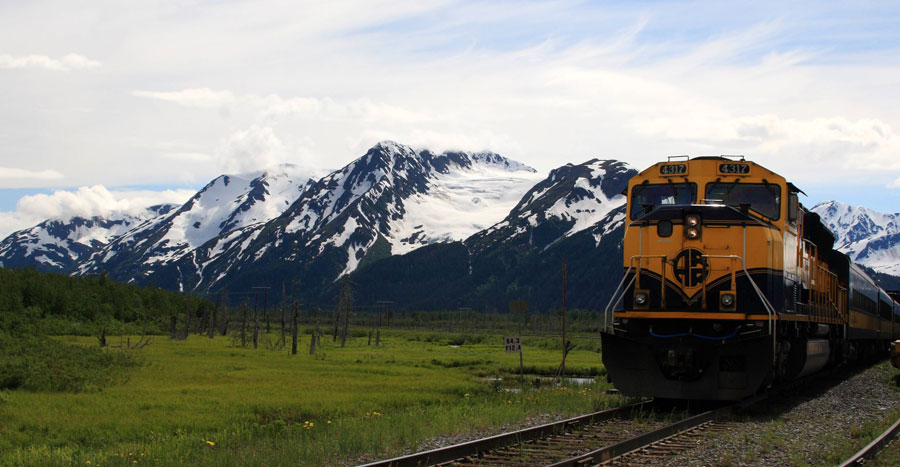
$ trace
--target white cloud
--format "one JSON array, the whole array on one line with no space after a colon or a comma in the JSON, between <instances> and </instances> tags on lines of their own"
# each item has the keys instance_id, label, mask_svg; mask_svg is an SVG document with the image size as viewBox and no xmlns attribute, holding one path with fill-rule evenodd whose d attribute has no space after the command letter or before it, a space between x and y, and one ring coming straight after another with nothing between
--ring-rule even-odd
<instances>
[{"instance_id":1,"label":"white cloud","mask_svg":"<svg viewBox=\"0 0 900 467\"><path fill-rule=\"evenodd\" d=\"M898 178L886 186L889 188L900 188L900 178Z\"/></svg>"},{"instance_id":2,"label":"white cloud","mask_svg":"<svg viewBox=\"0 0 900 467\"><path fill-rule=\"evenodd\" d=\"M123 191L111 191L101 185L81 187L74 191L60 190L50 194L36 194L22 197L17 204L17 214L24 218L53 219L66 219L76 216L86 217L99 216L106 216L114 212L134 213L153 205L171 203L182 204L194 194L195 190L173 190L155 191L145 190Z\"/></svg>"},{"instance_id":3,"label":"white cloud","mask_svg":"<svg viewBox=\"0 0 900 467\"><path fill-rule=\"evenodd\" d=\"M0 54L0 69L42 69L52 71L67 71L92 69L100 67L101 63L78 54L71 53L59 58L54 58L44 55L36 55L14 56L7 54Z\"/></svg>"},{"instance_id":4,"label":"white cloud","mask_svg":"<svg viewBox=\"0 0 900 467\"><path fill-rule=\"evenodd\" d=\"M37 216L24 214L17 212L0 211L0 240L4 239L11 233L31 227L38 224L44 220L44 219Z\"/></svg>"},{"instance_id":5,"label":"white cloud","mask_svg":"<svg viewBox=\"0 0 900 467\"><path fill-rule=\"evenodd\" d=\"M117 213L138 214L151 206L163 204L182 204L195 194L195 190L183 189L157 190L110 190L101 185L81 187L73 191L59 190L51 194L40 194L23 196L18 202L16 212L0 211L0 239L16 231L31 227L49 219L60 219L64 220L74 217L108 216Z\"/></svg>"},{"instance_id":6,"label":"white cloud","mask_svg":"<svg viewBox=\"0 0 900 467\"><path fill-rule=\"evenodd\" d=\"M189 107L214 108L232 103L235 99L234 95L229 91L218 91L208 88L188 88L177 91L154 91L136 90L131 93L137 97L156 99L174 103Z\"/></svg>"},{"instance_id":7,"label":"white cloud","mask_svg":"<svg viewBox=\"0 0 900 467\"><path fill-rule=\"evenodd\" d=\"M64 178L62 174L54 170L33 171L25 169L5 167L0 167L0 179L20 179L43 180L56 180Z\"/></svg>"},{"instance_id":8,"label":"white cloud","mask_svg":"<svg viewBox=\"0 0 900 467\"><path fill-rule=\"evenodd\" d=\"M221 170L231 173L243 173L258 170L279 164L290 160L284 144L275 134L274 130L270 127L253 126L249 129L236 132L229 136L219 149L218 163Z\"/></svg>"},{"instance_id":9,"label":"white cloud","mask_svg":"<svg viewBox=\"0 0 900 467\"><path fill-rule=\"evenodd\" d=\"M323 5L298 2L225 2L211 7L202 2L178 2L157 6L90 5L74 9L53 1L19 3L0 14L0 44L28 43L37 50L101 51L107 73L83 73L52 86L25 73L0 73L0 166L17 166L24 157L65 174L64 185L165 183L174 180L208 180L223 171L257 170L270 163L289 162L338 168L382 138L435 149L491 149L543 170L597 156L621 158L640 168L671 154L741 153L793 178L823 179L823 184L865 180L882 189L900 176L897 162L900 109L889 97L900 93L895 6L832 4L786 4L764 9L751 4L603 2L430 2L412 1L361 2L337 0ZM2 55L0 68L72 69L91 66L71 59ZM84 35L100 12L126 34L103 29ZM34 36L36 18L56 34ZM46 182L7 182L6 186L52 185ZM160 148L158 141L179 141L177 146Z\"/></svg>"},{"instance_id":10,"label":"white cloud","mask_svg":"<svg viewBox=\"0 0 900 467\"><path fill-rule=\"evenodd\" d=\"M192 152L167 152L160 154L162 158L178 161L194 163L211 161L213 158L212 156L204 153Z\"/></svg>"}]
</instances>

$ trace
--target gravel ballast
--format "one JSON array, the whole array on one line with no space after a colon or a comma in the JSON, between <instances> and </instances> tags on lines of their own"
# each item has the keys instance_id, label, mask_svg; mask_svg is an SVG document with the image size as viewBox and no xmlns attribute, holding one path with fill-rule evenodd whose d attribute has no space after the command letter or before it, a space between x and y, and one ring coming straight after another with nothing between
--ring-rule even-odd
<instances>
[{"instance_id":1,"label":"gravel ballast","mask_svg":"<svg viewBox=\"0 0 900 467\"><path fill-rule=\"evenodd\" d=\"M647 465L663 466L786 465L835 465L869 442L873 425L886 422L900 410L900 396L893 378L899 372L885 362L851 375L840 382L832 381L817 390L804 390L792 396L777 398L777 402L757 408L753 412L736 417L740 423L724 432L702 437L698 442L697 448L684 451L676 455L660 458L656 462ZM881 427L875 429L876 435L881 432Z\"/></svg>"}]
</instances>

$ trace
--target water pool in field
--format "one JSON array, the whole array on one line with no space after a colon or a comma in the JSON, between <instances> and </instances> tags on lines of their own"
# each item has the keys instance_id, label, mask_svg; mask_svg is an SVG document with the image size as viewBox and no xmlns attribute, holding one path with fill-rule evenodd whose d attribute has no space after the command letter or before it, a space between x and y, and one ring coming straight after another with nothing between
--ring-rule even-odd
<instances>
[{"instance_id":1,"label":"water pool in field","mask_svg":"<svg viewBox=\"0 0 900 467\"><path fill-rule=\"evenodd\" d=\"M562 386L586 386L594 384L596 379L592 377L566 377L558 378L542 375L527 374L522 377L519 375L512 375L500 377L493 376L480 378L479 381L485 384L498 386L500 390L510 392L518 392L522 391L523 381L525 386L532 388L539 389L543 388L550 389Z\"/></svg>"}]
</instances>

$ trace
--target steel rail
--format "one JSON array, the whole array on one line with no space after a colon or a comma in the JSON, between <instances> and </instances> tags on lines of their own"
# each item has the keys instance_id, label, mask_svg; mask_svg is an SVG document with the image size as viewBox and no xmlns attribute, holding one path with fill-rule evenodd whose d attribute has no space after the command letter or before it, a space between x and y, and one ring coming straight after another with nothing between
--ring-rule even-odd
<instances>
[{"instance_id":1,"label":"steel rail","mask_svg":"<svg viewBox=\"0 0 900 467\"><path fill-rule=\"evenodd\" d=\"M712 410L702 413L669 425L593 451L552 464L549 467L558 467L579 466L604 462L627 453L635 451L656 442L679 434L711 421L729 412L734 406Z\"/></svg>"},{"instance_id":2,"label":"steel rail","mask_svg":"<svg viewBox=\"0 0 900 467\"><path fill-rule=\"evenodd\" d=\"M864 464L866 460L873 458L875 455L896 437L900 429L900 419L874 440L840 465L842 467L858 465Z\"/></svg>"},{"instance_id":3,"label":"steel rail","mask_svg":"<svg viewBox=\"0 0 900 467\"><path fill-rule=\"evenodd\" d=\"M699 414L650 432L644 433L623 441L553 464L549 467L580 466L605 462L617 457L639 450L661 440L679 435L706 423L714 421L727 415L736 409L744 409L765 400L774 395L778 394L781 390L774 390L745 399L726 406Z\"/></svg>"},{"instance_id":4,"label":"steel rail","mask_svg":"<svg viewBox=\"0 0 900 467\"><path fill-rule=\"evenodd\" d=\"M629 414L636 410L642 410L652 404L651 400L616 408L610 409L560 421L471 441L455 445L374 462L361 467L397 467L433 465L464 458L495 449L536 439L559 433L568 428L581 425L587 425Z\"/></svg>"}]
</instances>

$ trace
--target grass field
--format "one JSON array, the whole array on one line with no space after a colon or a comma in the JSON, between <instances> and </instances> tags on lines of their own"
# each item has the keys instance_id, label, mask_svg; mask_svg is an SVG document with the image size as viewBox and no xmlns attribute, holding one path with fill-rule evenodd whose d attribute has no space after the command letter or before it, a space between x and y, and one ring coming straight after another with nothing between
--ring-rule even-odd
<instances>
[{"instance_id":1,"label":"grass field","mask_svg":"<svg viewBox=\"0 0 900 467\"><path fill-rule=\"evenodd\" d=\"M383 333L381 347L368 346L366 337L352 338L342 350L324 336L317 355L308 355L309 335L302 336L299 354L291 356L289 350L270 350L235 347L230 338L192 336L183 342L157 336L151 345L134 352L141 364L125 369L127 380L110 386L91 387L83 392L40 392L17 390L0 392L0 465L132 465L136 463L222 465L329 465L369 453L385 457L417 447L422 440L441 434L470 431L517 421L535 413L577 414L623 403L618 397L605 395L605 377L590 386L530 389L520 392L505 391L496 383L485 383L481 377L519 370L519 354L505 354L501 336L469 336L390 331ZM529 372L553 373L561 358L558 339L524 338L524 359ZM597 340L574 340L579 346L568 355L566 372L590 375L603 374ZM96 338L64 337L55 339L87 346L97 346Z\"/></svg>"}]
</instances>

